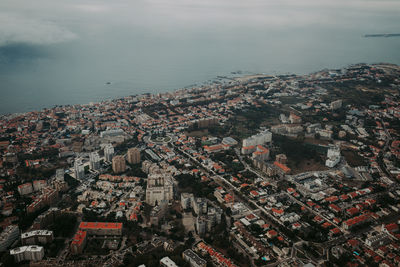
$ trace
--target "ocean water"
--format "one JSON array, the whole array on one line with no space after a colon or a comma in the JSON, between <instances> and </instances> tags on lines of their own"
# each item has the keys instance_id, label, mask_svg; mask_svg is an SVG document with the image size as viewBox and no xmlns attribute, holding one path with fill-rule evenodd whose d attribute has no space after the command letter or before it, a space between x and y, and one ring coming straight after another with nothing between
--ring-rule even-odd
<instances>
[{"instance_id":1,"label":"ocean water","mask_svg":"<svg viewBox=\"0 0 400 267\"><path fill-rule=\"evenodd\" d=\"M304 74L326 68L338 68L357 63L375 63L384 62L400 64L400 37L386 38L364 38L363 34L380 33L398 33L400 22L400 1L396 0L246 0L114 0L59 0L1 0L0 5L0 114L29 111L57 105L80 104L148 92L163 92L202 83L238 70L248 73L289 73Z\"/></svg>"}]
</instances>

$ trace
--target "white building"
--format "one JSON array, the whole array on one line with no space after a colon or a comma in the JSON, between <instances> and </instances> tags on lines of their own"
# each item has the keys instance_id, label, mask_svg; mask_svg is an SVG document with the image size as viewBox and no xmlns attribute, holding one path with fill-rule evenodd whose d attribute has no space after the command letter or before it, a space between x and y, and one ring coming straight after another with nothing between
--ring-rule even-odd
<instances>
[{"instance_id":1,"label":"white building","mask_svg":"<svg viewBox=\"0 0 400 267\"><path fill-rule=\"evenodd\" d=\"M18 186L18 191L20 195L25 195L29 194L33 192L33 188L31 183L26 183Z\"/></svg>"},{"instance_id":2,"label":"white building","mask_svg":"<svg viewBox=\"0 0 400 267\"><path fill-rule=\"evenodd\" d=\"M78 158L76 158L74 164L74 174L76 179L82 179L84 178L84 174L85 170L84 169L84 165L82 163L82 159Z\"/></svg>"},{"instance_id":3,"label":"white building","mask_svg":"<svg viewBox=\"0 0 400 267\"><path fill-rule=\"evenodd\" d=\"M61 169L57 169L56 172L56 180L60 181L64 181L64 175L65 173L64 169L60 168Z\"/></svg>"},{"instance_id":4,"label":"white building","mask_svg":"<svg viewBox=\"0 0 400 267\"><path fill-rule=\"evenodd\" d=\"M181 196L181 206L183 210L186 210L192 207L192 203L194 199L194 198L193 194L189 193L182 193Z\"/></svg>"},{"instance_id":5,"label":"white building","mask_svg":"<svg viewBox=\"0 0 400 267\"><path fill-rule=\"evenodd\" d=\"M331 102L330 105L331 110L335 110L341 108L342 106L342 100L338 100Z\"/></svg>"},{"instance_id":6,"label":"white building","mask_svg":"<svg viewBox=\"0 0 400 267\"><path fill-rule=\"evenodd\" d=\"M37 180L33 181L33 187L34 191L39 191L46 187L47 184L45 180Z\"/></svg>"},{"instance_id":7,"label":"white building","mask_svg":"<svg viewBox=\"0 0 400 267\"><path fill-rule=\"evenodd\" d=\"M193 210L197 215L206 214L207 212L207 200L203 198L197 198L193 201L192 206Z\"/></svg>"},{"instance_id":8,"label":"white building","mask_svg":"<svg viewBox=\"0 0 400 267\"><path fill-rule=\"evenodd\" d=\"M113 129L109 130L103 131L100 133L100 136L101 138L110 137L120 136L125 134L125 132L121 129Z\"/></svg>"},{"instance_id":9,"label":"white building","mask_svg":"<svg viewBox=\"0 0 400 267\"><path fill-rule=\"evenodd\" d=\"M160 262L160 266L169 267L178 267L178 265L176 265L174 261L172 261L169 257L165 257L161 259Z\"/></svg>"},{"instance_id":10,"label":"white building","mask_svg":"<svg viewBox=\"0 0 400 267\"><path fill-rule=\"evenodd\" d=\"M21 241L23 245L46 244L52 242L54 238L53 235L53 231L45 230L33 230L35 231L26 232L21 234Z\"/></svg>"},{"instance_id":11,"label":"white building","mask_svg":"<svg viewBox=\"0 0 400 267\"><path fill-rule=\"evenodd\" d=\"M267 130L252 136L248 138L243 140L243 147L246 147L260 145L271 142L272 138L272 133Z\"/></svg>"},{"instance_id":12,"label":"white building","mask_svg":"<svg viewBox=\"0 0 400 267\"><path fill-rule=\"evenodd\" d=\"M197 232L199 236L203 236L206 232L207 228L207 221L206 217L202 216L198 216L196 220L196 226Z\"/></svg>"},{"instance_id":13,"label":"white building","mask_svg":"<svg viewBox=\"0 0 400 267\"><path fill-rule=\"evenodd\" d=\"M162 204L167 203L173 199L173 177L167 174L161 174L157 173L155 174L151 174L148 178L147 182L146 195L146 203L152 206L158 205Z\"/></svg>"},{"instance_id":14,"label":"white building","mask_svg":"<svg viewBox=\"0 0 400 267\"><path fill-rule=\"evenodd\" d=\"M316 129L316 133L318 133L322 139L332 139L332 134L334 133L330 130L326 129Z\"/></svg>"},{"instance_id":15,"label":"white building","mask_svg":"<svg viewBox=\"0 0 400 267\"><path fill-rule=\"evenodd\" d=\"M332 168L337 165L340 161L341 158L340 153L340 148L336 147L332 147L328 149L327 155L326 166Z\"/></svg>"},{"instance_id":16,"label":"white building","mask_svg":"<svg viewBox=\"0 0 400 267\"><path fill-rule=\"evenodd\" d=\"M112 144L108 144L104 147L104 151L105 159L106 161L111 162L114 155L114 146L113 148Z\"/></svg>"},{"instance_id":17,"label":"white building","mask_svg":"<svg viewBox=\"0 0 400 267\"><path fill-rule=\"evenodd\" d=\"M95 171L100 169L100 158L97 152L93 152L89 154L89 160L90 158L89 166L90 164L90 169Z\"/></svg>"},{"instance_id":18,"label":"white building","mask_svg":"<svg viewBox=\"0 0 400 267\"><path fill-rule=\"evenodd\" d=\"M188 249L183 252L183 259L189 262L192 267L204 267L207 265L207 261L206 261L198 256L197 254L190 249Z\"/></svg>"},{"instance_id":19,"label":"white building","mask_svg":"<svg viewBox=\"0 0 400 267\"><path fill-rule=\"evenodd\" d=\"M31 246L24 246L20 247L10 250L10 255L14 256L14 258L16 262L20 262L25 260L32 261L39 261L43 259L44 255L44 248L40 246L37 246L33 245Z\"/></svg>"}]
</instances>

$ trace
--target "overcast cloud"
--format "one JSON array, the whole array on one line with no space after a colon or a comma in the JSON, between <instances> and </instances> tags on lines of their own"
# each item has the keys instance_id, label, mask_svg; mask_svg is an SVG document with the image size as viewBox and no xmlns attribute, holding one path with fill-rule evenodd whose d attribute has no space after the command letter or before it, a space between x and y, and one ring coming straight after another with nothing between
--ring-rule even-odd
<instances>
[{"instance_id":1,"label":"overcast cloud","mask_svg":"<svg viewBox=\"0 0 400 267\"><path fill-rule=\"evenodd\" d=\"M23 43L37 45L45 45L59 43L75 39L77 35L53 22L37 19L27 18L20 15L15 15L4 13L0 13L0 46L11 45L15 43Z\"/></svg>"},{"instance_id":2,"label":"overcast cloud","mask_svg":"<svg viewBox=\"0 0 400 267\"><path fill-rule=\"evenodd\" d=\"M386 19L400 14L400 1L396 0L296 0L157 0L112 1L74 0L69 1L37 0L33 1L23 0L2 0L0 4L0 47L12 43L24 43L42 45L60 43L76 39L80 33L87 34L111 27L116 27L120 26L149 28L162 33L164 28L200 29L204 27L218 27L222 29L236 27L263 27L271 29L279 27L305 27L315 24L322 26L342 25L342 27L359 27L364 24L367 29L373 27L372 23L375 19ZM362 14L360 23L350 23L352 16Z\"/></svg>"}]
</instances>

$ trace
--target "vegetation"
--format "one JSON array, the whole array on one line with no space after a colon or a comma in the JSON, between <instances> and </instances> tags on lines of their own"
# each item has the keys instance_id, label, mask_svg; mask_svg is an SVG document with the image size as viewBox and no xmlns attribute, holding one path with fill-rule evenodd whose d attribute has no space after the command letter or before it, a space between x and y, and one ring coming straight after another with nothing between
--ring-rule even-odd
<instances>
[{"instance_id":1,"label":"vegetation","mask_svg":"<svg viewBox=\"0 0 400 267\"><path fill-rule=\"evenodd\" d=\"M185 192L190 192L194 194L194 196L199 197L206 197L211 194L212 196L213 192L213 188L204 183L200 182L200 179L195 177L195 176L188 174L181 174L176 176L175 177L175 178L178 182L179 187Z\"/></svg>"},{"instance_id":2,"label":"vegetation","mask_svg":"<svg viewBox=\"0 0 400 267\"><path fill-rule=\"evenodd\" d=\"M51 226L51 230L55 231L54 232L54 236L57 237L68 237L72 236L75 231L77 220L76 216L73 214L62 214L56 218L53 225Z\"/></svg>"}]
</instances>

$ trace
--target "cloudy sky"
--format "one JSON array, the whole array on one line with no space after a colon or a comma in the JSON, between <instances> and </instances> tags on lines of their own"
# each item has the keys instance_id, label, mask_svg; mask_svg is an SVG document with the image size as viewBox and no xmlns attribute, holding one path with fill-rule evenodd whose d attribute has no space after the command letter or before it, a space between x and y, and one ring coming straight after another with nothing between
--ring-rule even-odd
<instances>
[{"instance_id":1,"label":"cloudy sky","mask_svg":"<svg viewBox=\"0 0 400 267\"><path fill-rule=\"evenodd\" d=\"M399 38L361 38L366 33L398 33L400 22L400 0L181 0L0 0L0 95L0 113L18 110L28 110L53 104L86 103L90 101L136 93L170 90L202 82L238 70L253 72L285 72L306 73L327 67L338 67L361 62L383 62L400 63ZM113 85L104 89L104 83L111 81Z\"/></svg>"},{"instance_id":2,"label":"cloudy sky","mask_svg":"<svg viewBox=\"0 0 400 267\"><path fill-rule=\"evenodd\" d=\"M305 27L316 24L330 26L351 28L363 26L367 30L378 30L375 22L384 20L396 22L396 17L400 12L400 0L338 0L334 1L318 0L250 0L246 1L238 0L168 0L98 1L82 0L63 1L43 0L1 0L0 5L0 47L14 43L25 43L37 45L53 44L70 41L88 34L100 34L112 27L131 27L158 30L159 34L172 34L169 29L173 28L182 29L189 28L193 30L212 28L218 32L218 26L223 30L227 28L266 27L271 29L285 27ZM390 26L383 30L395 30L398 24ZM354 23L353 16L360 17L359 23Z\"/></svg>"}]
</instances>

